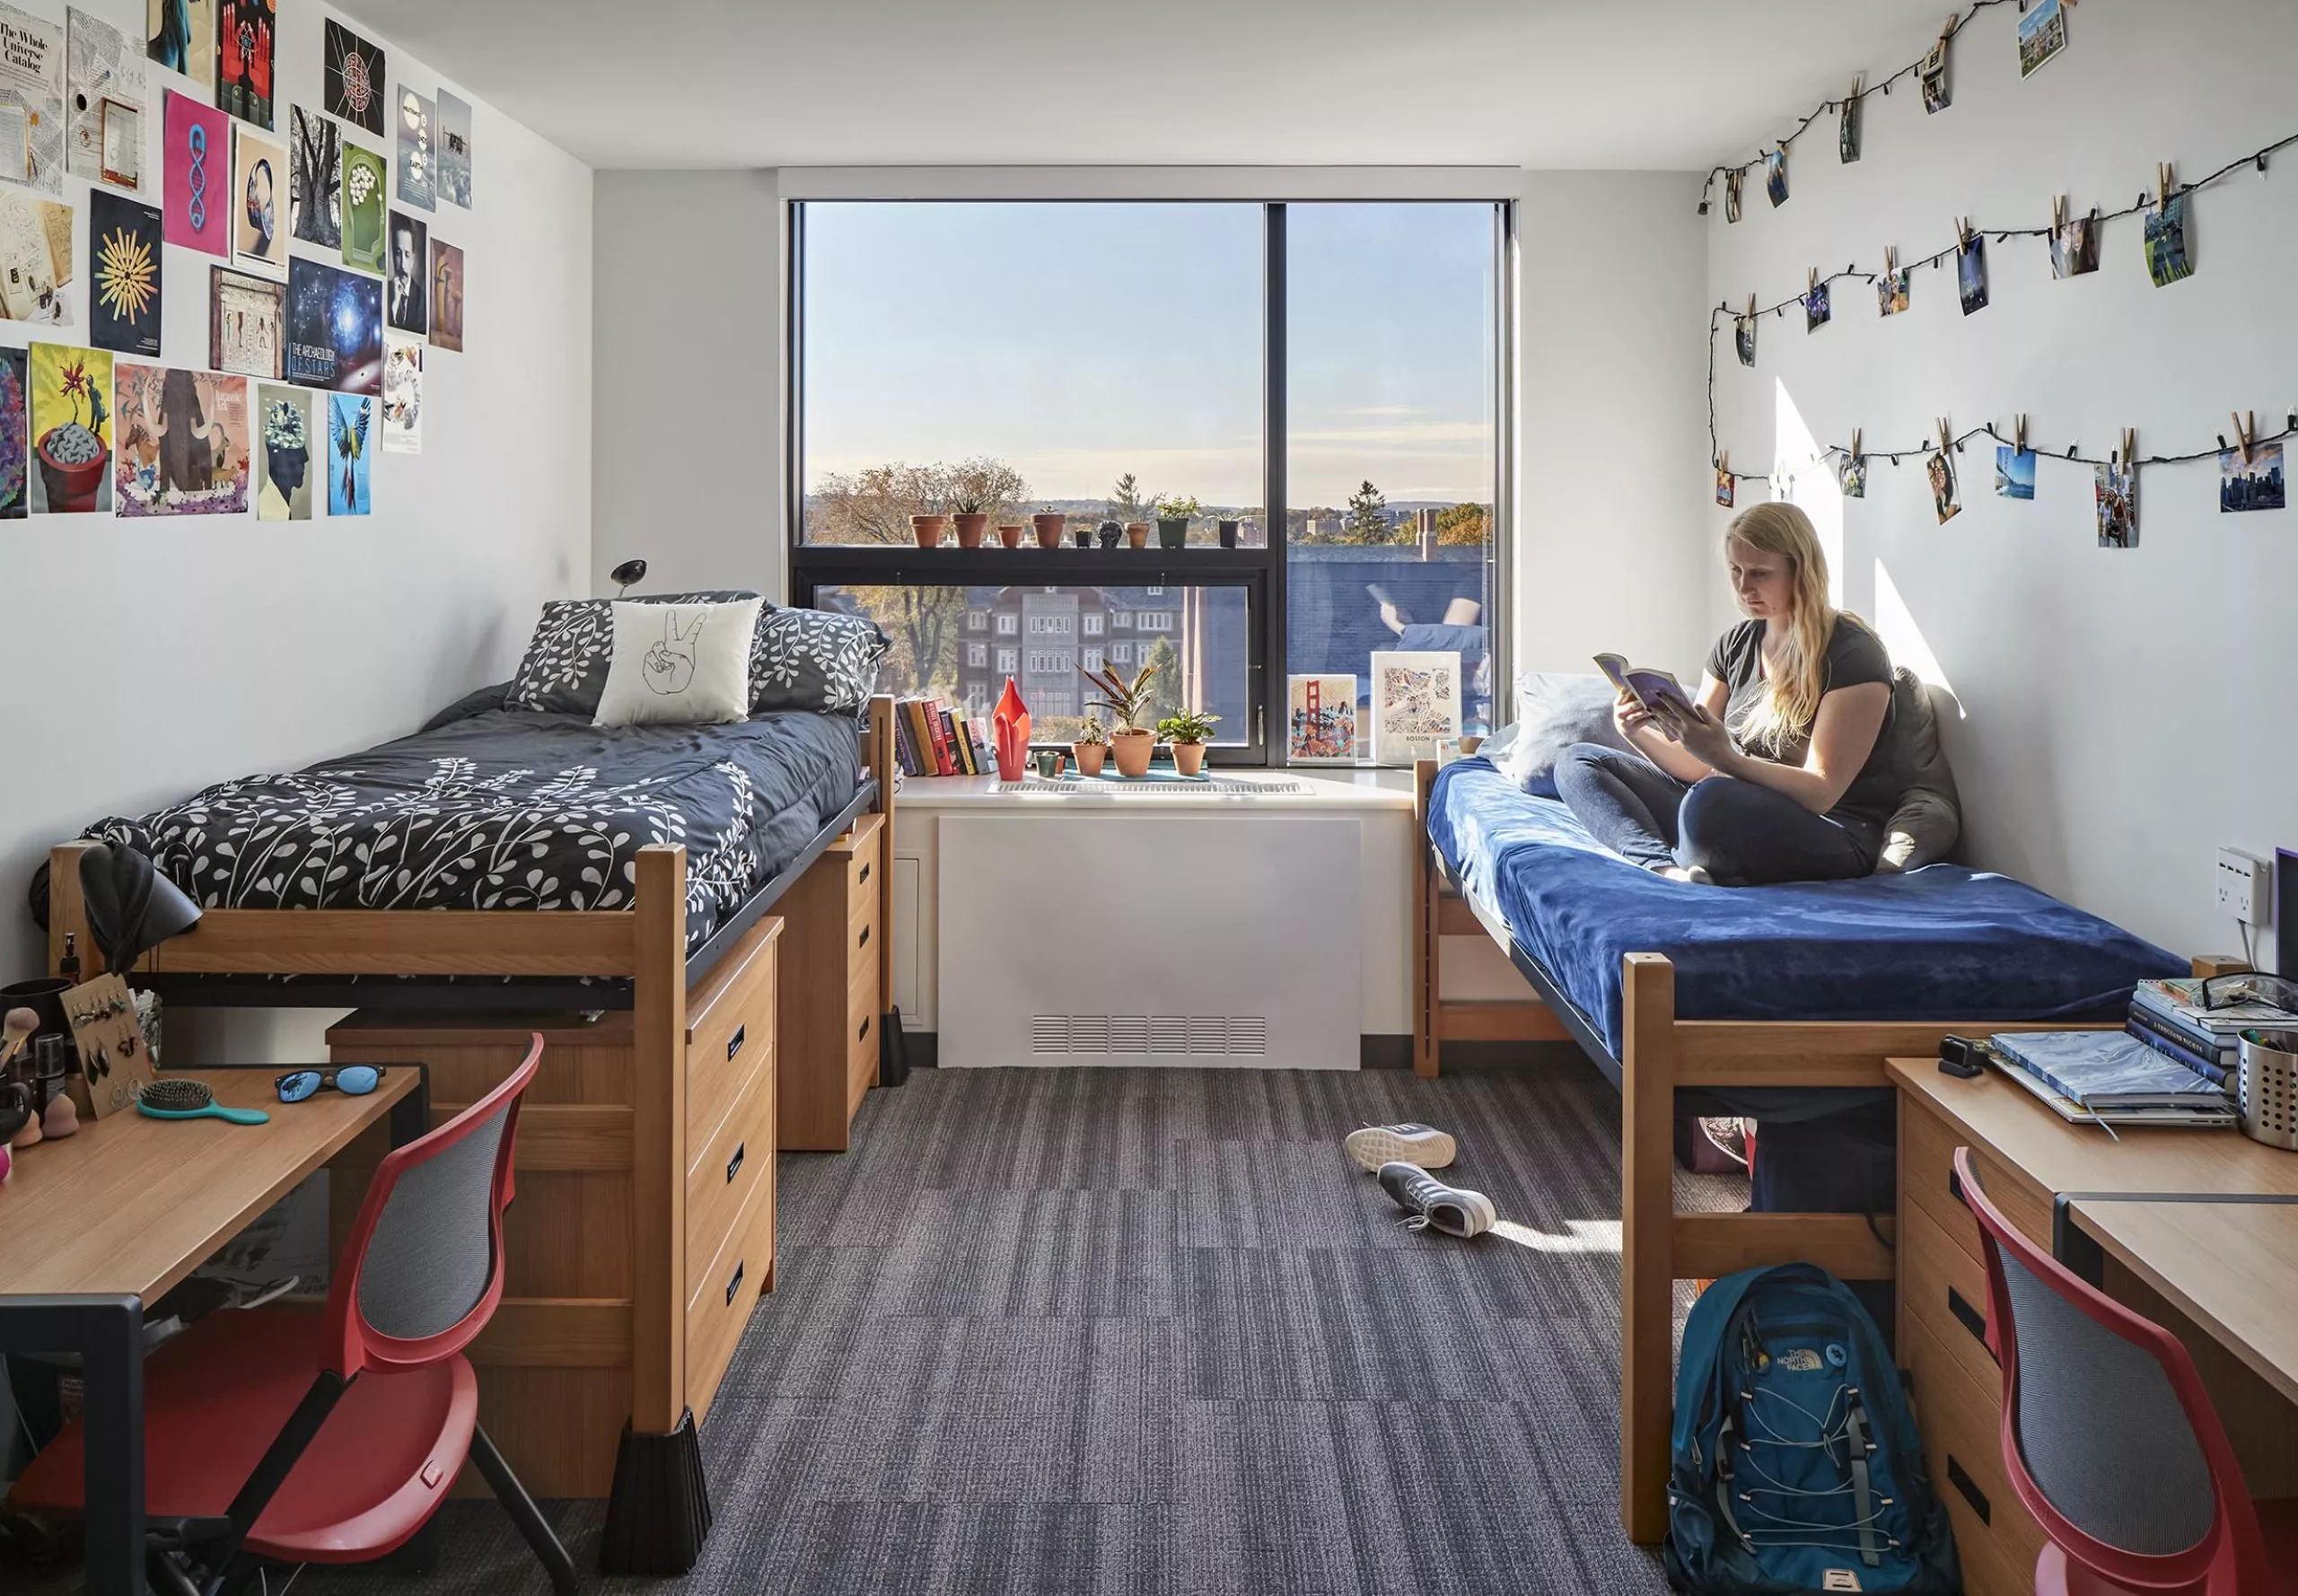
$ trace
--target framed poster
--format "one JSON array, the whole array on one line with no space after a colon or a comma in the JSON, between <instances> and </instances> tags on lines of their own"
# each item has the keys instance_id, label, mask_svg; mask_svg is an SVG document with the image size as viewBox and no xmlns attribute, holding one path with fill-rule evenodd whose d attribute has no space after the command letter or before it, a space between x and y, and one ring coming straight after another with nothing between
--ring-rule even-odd
<instances>
[{"instance_id":1,"label":"framed poster","mask_svg":"<svg viewBox=\"0 0 2298 1596\"><path fill-rule=\"evenodd\" d=\"M1334 675L1310 674L1288 676L1287 758L1290 763L1354 762L1356 757L1357 724L1356 677L1352 674Z\"/></svg>"},{"instance_id":2,"label":"framed poster","mask_svg":"<svg viewBox=\"0 0 2298 1596\"><path fill-rule=\"evenodd\" d=\"M1371 654L1372 688L1370 711L1374 759L1381 764L1405 764L1420 758L1435 758L1437 740L1460 737L1461 726L1461 659L1457 652L1375 651Z\"/></svg>"}]
</instances>

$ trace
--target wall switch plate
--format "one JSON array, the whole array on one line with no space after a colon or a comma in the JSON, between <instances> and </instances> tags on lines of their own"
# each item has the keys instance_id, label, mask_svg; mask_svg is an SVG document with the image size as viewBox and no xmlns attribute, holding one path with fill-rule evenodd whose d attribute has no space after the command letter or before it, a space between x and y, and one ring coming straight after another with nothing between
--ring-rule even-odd
<instances>
[{"instance_id":1,"label":"wall switch plate","mask_svg":"<svg viewBox=\"0 0 2298 1596\"><path fill-rule=\"evenodd\" d=\"M2239 849L2223 848L2217 852L2215 870L2216 896L2219 906L2242 923L2254 925L2267 924L2268 894L2266 862Z\"/></svg>"}]
</instances>

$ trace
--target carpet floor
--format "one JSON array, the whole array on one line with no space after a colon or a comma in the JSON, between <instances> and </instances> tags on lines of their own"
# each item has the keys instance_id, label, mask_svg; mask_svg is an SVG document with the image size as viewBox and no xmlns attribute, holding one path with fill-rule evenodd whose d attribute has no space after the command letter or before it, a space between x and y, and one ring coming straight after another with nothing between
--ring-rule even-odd
<instances>
[{"instance_id":1,"label":"carpet floor","mask_svg":"<svg viewBox=\"0 0 2298 1596\"><path fill-rule=\"evenodd\" d=\"M717 1521L701 1564L682 1582L630 1582L629 1590L832 1596L1387 1596L1662 1592L1658 1559L1625 1541L1617 1519L1618 1095L1577 1060L1518 1072L1478 1072L1424 1082L1402 1072L1094 1070L922 1071L865 1102L852 1153L781 1157L777 1289L759 1303L702 1435ZM1349 1128L1403 1118L1452 1128L1462 1147L1452 1177L1492 1197L1504 1226L1470 1243L1400 1228L1399 1212L1339 1149ZM425 1580L311 1567L297 1589L504 1594L548 1589L498 1507L478 1500L449 1504L440 1568ZM546 1504L583 1570L595 1568L601 1504Z\"/></svg>"}]
</instances>

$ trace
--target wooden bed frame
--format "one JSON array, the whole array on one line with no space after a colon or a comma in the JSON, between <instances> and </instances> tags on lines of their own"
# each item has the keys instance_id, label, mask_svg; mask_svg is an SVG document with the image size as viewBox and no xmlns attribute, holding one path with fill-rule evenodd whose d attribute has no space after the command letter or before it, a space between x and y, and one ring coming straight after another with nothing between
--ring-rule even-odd
<instances>
[{"instance_id":1,"label":"wooden bed frame","mask_svg":"<svg viewBox=\"0 0 2298 1596\"><path fill-rule=\"evenodd\" d=\"M675 1572L698 1554L709 1515L693 1416L697 1399L686 1369L686 1302L687 1041L689 994L707 971L691 966L686 946L686 853L682 845L652 845L638 850L632 908L618 911L206 909L193 931L165 943L140 961L136 975L469 976L627 978L631 981L634 1058L638 1079L653 1086L633 1092L628 1147L636 1282L629 1322L632 1411L616 1465L616 1498L650 1565L619 1572ZM81 839L51 850L49 952L51 970L60 965L66 934L75 935L83 979L103 969L81 893L77 855L91 844ZM890 847L896 767L893 699L878 696L870 701L864 753ZM879 925L890 925L892 870L879 871ZM880 990L891 1002L890 936L881 936ZM532 996L505 987L505 1006L533 1007ZM756 899L735 916L748 925L762 913ZM804 855L776 881L792 880L811 859ZM739 939L718 935L709 948L720 951Z\"/></svg>"},{"instance_id":2,"label":"wooden bed frame","mask_svg":"<svg viewBox=\"0 0 2298 1596\"><path fill-rule=\"evenodd\" d=\"M1620 1517L1631 1541L1654 1545L1665 1536L1672 1409L1674 1283L1790 1261L1811 1261L1846 1279L1894 1279L1894 1219L1841 1213L1685 1213L1675 1210L1672 1185L1675 1094L1679 1088L1837 1087L1890 1088L1887 1057L1932 1056L1946 1034L2068 1028L2064 1022L1686 1021L1677 1018L1672 962L1656 951L1624 956L1622 1057L1612 1060L1601 1037L1497 917L1463 892L1426 832L1436 762L1415 764L1416 850L1412 949L1415 1072L1434 1077L1442 1039L1574 1040L1622 1091ZM1539 995L1538 1000L1510 1004L1443 1004L1438 992L1437 939L1452 934L1491 935ZM2208 956L2192 961L2199 976L2242 966Z\"/></svg>"}]
</instances>

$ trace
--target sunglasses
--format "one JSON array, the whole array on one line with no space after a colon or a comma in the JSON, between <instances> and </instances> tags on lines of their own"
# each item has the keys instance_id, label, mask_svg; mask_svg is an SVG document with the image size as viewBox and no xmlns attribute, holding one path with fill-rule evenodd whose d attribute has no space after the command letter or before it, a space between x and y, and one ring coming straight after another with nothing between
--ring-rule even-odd
<instances>
[{"instance_id":1,"label":"sunglasses","mask_svg":"<svg viewBox=\"0 0 2298 1596\"><path fill-rule=\"evenodd\" d=\"M304 1101L329 1085L348 1095L364 1095L374 1092L384 1073L382 1068L365 1065L355 1065L338 1068L297 1070L275 1078L279 1101L285 1104Z\"/></svg>"}]
</instances>

